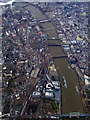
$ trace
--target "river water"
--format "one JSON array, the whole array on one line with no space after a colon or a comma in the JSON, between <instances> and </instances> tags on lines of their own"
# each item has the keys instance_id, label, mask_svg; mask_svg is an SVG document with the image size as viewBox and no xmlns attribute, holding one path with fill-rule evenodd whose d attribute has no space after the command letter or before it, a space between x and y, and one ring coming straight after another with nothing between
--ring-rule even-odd
<instances>
[{"instance_id":1,"label":"river water","mask_svg":"<svg viewBox=\"0 0 90 120\"><path fill-rule=\"evenodd\" d=\"M78 84L77 79L78 81L78 78L76 74L72 68L68 67L69 66L69 62L68 62L67 58L56 58L58 59L54 59L54 62L56 66L57 69L58 67L59 78L61 82L63 82L62 79L63 76L65 76L67 84L67 88L63 87L62 88L62 112L65 113L74 112L78 112L82 113L84 112L82 106L82 104L80 96L76 91L76 87ZM56 31L54 27L51 23L52 22L48 22L46 23L42 23L42 26L44 30L48 35L48 38L51 39L54 37L54 38L58 39L58 37ZM41 20L46 19L46 18L39 9L31 5L24 7L29 10L30 10L31 13L39 20ZM52 56L63 55L64 55L64 53L62 47L58 46L59 47L55 46L50 46L49 48L52 55ZM50 42L49 41L48 39L48 43L58 43L60 41L56 40L50 40Z\"/></svg>"}]
</instances>

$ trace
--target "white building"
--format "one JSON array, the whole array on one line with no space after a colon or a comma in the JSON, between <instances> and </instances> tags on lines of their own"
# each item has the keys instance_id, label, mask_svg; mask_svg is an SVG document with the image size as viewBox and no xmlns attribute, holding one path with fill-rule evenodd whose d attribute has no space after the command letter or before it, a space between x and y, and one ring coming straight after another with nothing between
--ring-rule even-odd
<instances>
[{"instance_id":1,"label":"white building","mask_svg":"<svg viewBox=\"0 0 90 120\"><path fill-rule=\"evenodd\" d=\"M90 77L86 75L84 75L85 83L85 87L90 89Z\"/></svg>"}]
</instances>

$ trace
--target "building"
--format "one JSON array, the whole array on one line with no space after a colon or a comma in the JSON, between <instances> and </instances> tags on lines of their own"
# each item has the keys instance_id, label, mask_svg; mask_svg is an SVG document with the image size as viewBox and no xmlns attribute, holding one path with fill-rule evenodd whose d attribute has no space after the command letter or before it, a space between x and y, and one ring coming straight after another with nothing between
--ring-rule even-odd
<instances>
[{"instance_id":1,"label":"building","mask_svg":"<svg viewBox=\"0 0 90 120\"><path fill-rule=\"evenodd\" d=\"M85 88L90 90L90 77L86 75L84 75L85 83Z\"/></svg>"}]
</instances>

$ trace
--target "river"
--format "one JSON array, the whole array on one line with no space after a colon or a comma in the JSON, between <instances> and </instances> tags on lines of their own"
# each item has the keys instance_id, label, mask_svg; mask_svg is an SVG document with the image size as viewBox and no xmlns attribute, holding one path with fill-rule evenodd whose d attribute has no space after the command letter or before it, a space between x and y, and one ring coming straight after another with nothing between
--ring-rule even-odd
<instances>
[{"instance_id":1,"label":"river","mask_svg":"<svg viewBox=\"0 0 90 120\"><path fill-rule=\"evenodd\" d=\"M78 86L78 81L77 83L78 79L77 74L75 72L72 68L68 67L69 65L68 59L66 58L56 58L58 59L54 59L54 62L56 67L58 71L60 82L63 82L62 77L65 76L67 85L67 88L63 87L62 88L62 112L64 113L77 112L84 113L82 105L82 100L81 102L80 93L79 95L76 91L76 86ZM51 22L45 22L47 23L42 23L43 30L48 34L48 39L52 39L53 38L58 39L58 36L55 28ZM29 5L24 8L28 9L38 20L41 20L46 19L45 15L43 15L43 13L37 8L31 5ZM49 46L50 51L52 55L52 56L65 55L63 51L63 48L60 46ZM60 42L59 40L48 40L48 44L55 43L56 43L56 44Z\"/></svg>"},{"instance_id":2,"label":"river","mask_svg":"<svg viewBox=\"0 0 90 120\"><path fill-rule=\"evenodd\" d=\"M62 83L62 77L65 76L67 84L67 88L63 87L62 88L62 111L63 113L78 112L82 113L84 112L82 106L81 98L80 97L80 93L79 95L76 91L76 87L78 84L77 79L78 81L78 78L76 74L73 69L68 67L69 63L67 59L68 58L56 58L58 59L54 59L54 62L56 66L57 69L58 67L59 78ZM56 39L58 39L58 37L55 29L52 23L50 22L46 22L48 23L42 23L42 26L44 30L48 35L48 38L51 39L54 37ZM31 5L24 7L29 10L30 10L31 13L39 20L41 20L46 19L46 18L39 9ZM59 47L55 46L50 46L49 48L52 55L52 56L63 55L64 55L64 53L62 47L58 46ZM49 41L48 39L48 43L58 43L60 41L56 40L50 40L50 42Z\"/></svg>"}]
</instances>

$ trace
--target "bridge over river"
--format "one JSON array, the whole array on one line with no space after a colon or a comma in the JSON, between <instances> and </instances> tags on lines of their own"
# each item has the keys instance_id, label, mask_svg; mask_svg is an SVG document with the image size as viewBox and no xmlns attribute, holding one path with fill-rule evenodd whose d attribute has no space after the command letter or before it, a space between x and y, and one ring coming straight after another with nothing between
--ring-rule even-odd
<instances>
[{"instance_id":1,"label":"bridge over river","mask_svg":"<svg viewBox=\"0 0 90 120\"><path fill-rule=\"evenodd\" d=\"M73 118L73 120L75 119L76 120L78 118L80 118L80 120L84 120L81 118L88 118L90 116L89 114L85 114L74 112L70 113L62 114L53 115L55 114L47 115L45 119L48 118L59 118L57 119L62 118L66 118L66 120L68 120L68 118ZM27 118L28 119L29 118L30 120L30 116L28 115L23 115L23 117L21 116L22 117L15 115L17 116L10 116L10 114L8 112L7 114L1 115L0 114L0 118L6 119L4 118L8 118L12 119L10 118L14 119L18 119ZM88 120L90 119L86 119Z\"/></svg>"}]
</instances>

